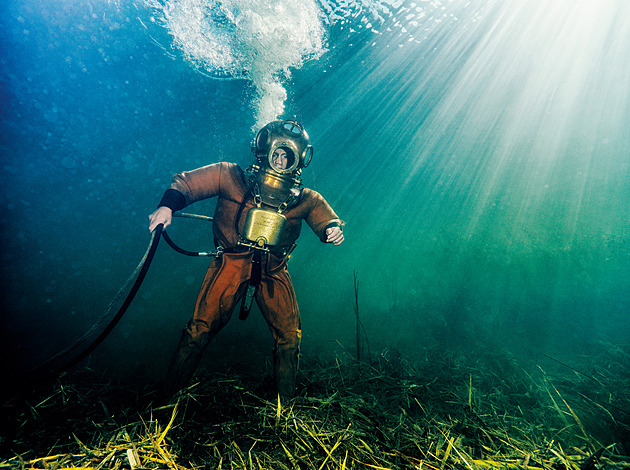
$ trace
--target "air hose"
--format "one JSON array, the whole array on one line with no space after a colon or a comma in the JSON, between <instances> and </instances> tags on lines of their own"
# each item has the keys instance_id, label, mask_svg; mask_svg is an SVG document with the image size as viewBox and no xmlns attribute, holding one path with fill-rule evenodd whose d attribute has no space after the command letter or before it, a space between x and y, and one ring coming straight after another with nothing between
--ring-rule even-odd
<instances>
[{"instance_id":1,"label":"air hose","mask_svg":"<svg viewBox=\"0 0 630 470\"><path fill-rule=\"evenodd\" d=\"M80 362L95 350L111 332L122 318L138 291L147 273L159 244L160 236L164 237L165 241L177 252L190 256L214 256L216 253L192 252L182 249L174 243L163 228L163 224L159 224L152 233L149 245L138 265L110 303L103 314L99 318L81 337L72 344L23 375L17 382L23 386L31 386L37 381L54 375L58 375ZM177 216L209 221L213 218L194 214L176 213ZM115 307L133 282L133 284L121 306L112 317Z\"/></svg>"}]
</instances>

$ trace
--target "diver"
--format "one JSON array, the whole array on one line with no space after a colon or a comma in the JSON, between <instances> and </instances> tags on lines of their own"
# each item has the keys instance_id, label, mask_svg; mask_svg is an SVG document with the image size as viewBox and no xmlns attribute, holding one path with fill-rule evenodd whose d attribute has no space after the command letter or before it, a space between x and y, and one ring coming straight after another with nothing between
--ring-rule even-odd
<instances>
[{"instance_id":1,"label":"diver","mask_svg":"<svg viewBox=\"0 0 630 470\"><path fill-rule=\"evenodd\" d=\"M166 228L171 224L172 214L197 201L213 197L218 197L213 220L213 233L217 256L211 261L197 299L192 319L188 323L170 362L161 397L168 400L188 384L200 363L204 347L227 324L237 304L241 301L239 318L246 319L254 299L268 324L274 340L273 358L275 381L279 398L283 403L294 396L301 338L301 320L294 290L287 268L287 263L301 231L302 220L306 222L322 242L340 245L344 240L343 223L320 193L302 186L301 171L312 161L313 149L309 137L301 124L292 120L270 122L260 130L252 144L255 160L245 172L235 163L222 162L174 175L170 188L165 191L157 210L149 216L151 233L160 223Z\"/></svg>"}]
</instances>

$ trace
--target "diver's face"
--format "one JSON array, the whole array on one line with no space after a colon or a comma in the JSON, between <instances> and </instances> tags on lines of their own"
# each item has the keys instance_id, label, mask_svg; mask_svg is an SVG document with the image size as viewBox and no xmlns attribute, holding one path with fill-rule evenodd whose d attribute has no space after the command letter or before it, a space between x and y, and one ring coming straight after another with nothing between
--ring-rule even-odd
<instances>
[{"instance_id":1,"label":"diver's face","mask_svg":"<svg viewBox=\"0 0 630 470\"><path fill-rule=\"evenodd\" d=\"M287 153L283 148L279 148L274 151L272 157L272 161L274 165L277 169L286 169L288 160L287 159Z\"/></svg>"}]
</instances>

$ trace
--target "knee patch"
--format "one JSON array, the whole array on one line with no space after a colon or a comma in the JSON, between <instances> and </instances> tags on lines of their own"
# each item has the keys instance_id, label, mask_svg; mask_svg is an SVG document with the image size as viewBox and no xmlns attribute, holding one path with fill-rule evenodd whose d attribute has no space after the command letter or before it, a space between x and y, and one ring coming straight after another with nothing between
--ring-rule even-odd
<instances>
[{"instance_id":1,"label":"knee patch","mask_svg":"<svg viewBox=\"0 0 630 470\"><path fill-rule=\"evenodd\" d=\"M208 337L209 329L207 325L203 322L192 322L192 320L184 331L183 329L182 342L185 338L188 344L195 345L202 349L208 341Z\"/></svg>"},{"instance_id":2,"label":"knee patch","mask_svg":"<svg viewBox=\"0 0 630 470\"><path fill-rule=\"evenodd\" d=\"M301 342L301 330L295 330L290 332L284 333L282 337L278 339L277 346L278 349L283 350L295 349L299 350Z\"/></svg>"}]
</instances>

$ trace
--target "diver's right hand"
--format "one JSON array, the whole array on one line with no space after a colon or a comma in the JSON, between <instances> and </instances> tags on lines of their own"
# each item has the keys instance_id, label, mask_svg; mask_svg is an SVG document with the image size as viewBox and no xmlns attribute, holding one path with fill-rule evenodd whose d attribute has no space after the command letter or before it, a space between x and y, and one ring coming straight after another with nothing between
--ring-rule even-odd
<instances>
[{"instance_id":1,"label":"diver's right hand","mask_svg":"<svg viewBox=\"0 0 630 470\"><path fill-rule=\"evenodd\" d=\"M149 231L152 233L159 224L163 224L164 229L170 225L172 221L172 211L169 207L161 206L155 211L149 215Z\"/></svg>"}]
</instances>

